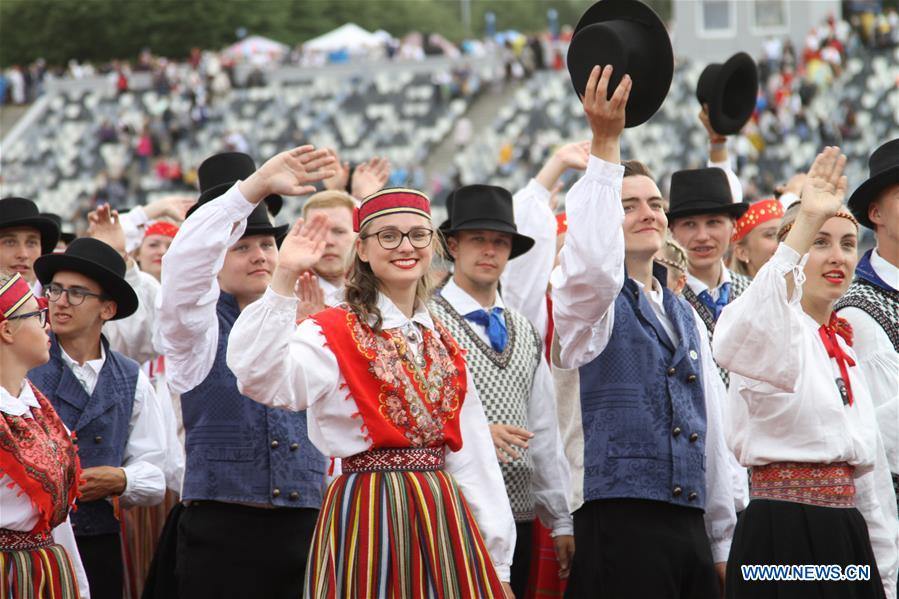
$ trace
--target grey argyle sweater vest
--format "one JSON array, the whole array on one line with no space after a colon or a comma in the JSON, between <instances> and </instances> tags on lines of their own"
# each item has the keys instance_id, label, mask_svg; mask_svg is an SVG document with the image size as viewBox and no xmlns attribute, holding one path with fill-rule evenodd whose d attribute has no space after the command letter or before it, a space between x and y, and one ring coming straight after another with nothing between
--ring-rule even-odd
<instances>
[{"instance_id":1,"label":"grey argyle sweater vest","mask_svg":"<svg viewBox=\"0 0 899 599\"><path fill-rule=\"evenodd\" d=\"M542 351L541 341L533 325L517 312L507 309L503 311L508 331L508 342L503 352L495 352L491 346L480 339L470 323L441 296L436 295L430 304L431 311L447 328L461 347L466 350L466 363L489 422L507 424L529 429L528 406L533 382ZM509 463L500 464L513 514L517 522L526 522L535 519L535 500L531 485L533 466L528 450L515 448L521 457Z\"/></svg>"}]
</instances>

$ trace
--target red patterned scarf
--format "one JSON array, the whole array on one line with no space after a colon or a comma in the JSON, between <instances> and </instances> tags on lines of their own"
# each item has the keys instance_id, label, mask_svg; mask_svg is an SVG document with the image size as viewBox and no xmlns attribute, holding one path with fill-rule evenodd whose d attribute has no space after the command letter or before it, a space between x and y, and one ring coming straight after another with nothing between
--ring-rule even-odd
<instances>
[{"instance_id":1,"label":"red patterned scarf","mask_svg":"<svg viewBox=\"0 0 899 599\"><path fill-rule=\"evenodd\" d=\"M40 408L31 410L32 418L0 414L0 472L10 477L28 497L39 514L38 521L31 533L47 532L64 522L76 498L81 469L75 446L65 426L49 402L29 381Z\"/></svg>"}]
</instances>

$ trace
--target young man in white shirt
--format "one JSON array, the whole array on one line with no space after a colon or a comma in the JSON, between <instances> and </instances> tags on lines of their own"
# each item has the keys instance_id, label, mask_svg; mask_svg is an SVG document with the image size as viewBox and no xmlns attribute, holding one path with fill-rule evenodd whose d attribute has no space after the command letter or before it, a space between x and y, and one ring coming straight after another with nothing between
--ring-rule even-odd
<instances>
[{"instance_id":1,"label":"young man in white shirt","mask_svg":"<svg viewBox=\"0 0 899 599\"><path fill-rule=\"evenodd\" d=\"M91 238L76 239L63 254L46 254L34 262L34 269L49 301L52 332L51 358L48 363L29 372L29 378L49 399L69 429L78 434L83 483L77 511L72 515L74 533L94 599L117 599L122 597L124 579L118 512L119 505L155 505L162 500L166 486L164 472L166 449L164 420L154 390L138 363L111 349L102 332L105 322L126 317L137 309L138 297L125 278L126 265L117 251L105 243Z\"/></svg>"},{"instance_id":2,"label":"young man in white shirt","mask_svg":"<svg viewBox=\"0 0 899 599\"><path fill-rule=\"evenodd\" d=\"M568 233L552 278L553 316L561 347L559 362L565 368L579 368L584 456L583 506L574 513L576 551L566 597L594 597L606 593L615 597L718 597L735 522L730 465L722 428L720 408L726 393L714 367L707 338L691 307L662 286L664 268L654 267L654 257L663 244L667 222L659 189L640 163L620 164L619 139L625 123L625 108L632 83L626 74L609 101L607 91L612 69L595 67L587 84L583 105L594 134L587 171L567 195Z\"/></svg>"},{"instance_id":3,"label":"young man in white shirt","mask_svg":"<svg viewBox=\"0 0 899 599\"><path fill-rule=\"evenodd\" d=\"M450 218L441 228L447 237L447 246L455 264L453 276L431 303L431 309L467 352L466 360L484 405L513 513L516 519L517 539L511 571L511 587L517 597L524 597L529 579L534 520L536 515L551 529L562 576L567 577L574 548L573 532L568 502L570 484L557 421L553 379L543 353L543 340L533 325L521 314L505 305L498 289L500 279L509 260L517 258L532 248L534 240L517 232L513 212L513 198L507 190L490 185L468 185L455 190L448 200Z\"/></svg>"},{"instance_id":4,"label":"young man in white shirt","mask_svg":"<svg viewBox=\"0 0 899 599\"><path fill-rule=\"evenodd\" d=\"M859 365L871 390L876 406L876 415L886 451L888 463L899 503L899 139L885 143L873 153L870 159L870 177L853 194L847 203L859 222L875 231L878 245L864 254L856 267L854 281L845 295L837 303L836 307L840 316L848 320L852 326L854 335L854 348L859 358Z\"/></svg>"}]
</instances>

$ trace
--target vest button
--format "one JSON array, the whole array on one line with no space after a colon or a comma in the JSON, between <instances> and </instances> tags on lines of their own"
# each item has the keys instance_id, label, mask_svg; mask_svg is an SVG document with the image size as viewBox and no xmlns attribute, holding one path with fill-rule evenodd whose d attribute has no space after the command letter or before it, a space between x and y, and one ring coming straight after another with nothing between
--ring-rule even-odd
<instances>
[{"instance_id":1,"label":"vest button","mask_svg":"<svg viewBox=\"0 0 899 599\"><path fill-rule=\"evenodd\" d=\"M689 492L688 499L690 501L694 501L698 498L698 494L695 492L691 492L690 494Z\"/></svg>"},{"instance_id":2,"label":"vest button","mask_svg":"<svg viewBox=\"0 0 899 599\"><path fill-rule=\"evenodd\" d=\"M280 489L276 488L272 490L272 497L276 498L280 496L281 492Z\"/></svg>"},{"instance_id":3,"label":"vest button","mask_svg":"<svg viewBox=\"0 0 899 599\"><path fill-rule=\"evenodd\" d=\"M289 494L289 498L291 501L295 501L299 499L299 493L295 491Z\"/></svg>"},{"instance_id":4,"label":"vest button","mask_svg":"<svg viewBox=\"0 0 899 599\"><path fill-rule=\"evenodd\" d=\"M679 436L681 434L682 430L680 427L674 427L674 429L672 431L672 435L675 437Z\"/></svg>"},{"instance_id":5,"label":"vest button","mask_svg":"<svg viewBox=\"0 0 899 599\"><path fill-rule=\"evenodd\" d=\"M277 449L279 446L279 442L276 440L272 440L271 443L271 448L273 449Z\"/></svg>"},{"instance_id":6,"label":"vest button","mask_svg":"<svg viewBox=\"0 0 899 599\"><path fill-rule=\"evenodd\" d=\"M289 446L290 451L295 451L298 449L299 445L298 443L294 442L295 443L291 443L290 448Z\"/></svg>"},{"instance_id":7,"label":"vest button","mask_svg":"<svg viewBox=\"0 0 899 599\"><path fill-rule=\"evenodd\" d=\"M673 496L677 497L681 495L683 491L681 487L679 486L675 486L672 492Z\"/></svg>"},{"instance_id":8,"label":"vest button","mask_svg":"<svg viewBox=\"0 0 899 599\"><path fill-rule=\"evenodd\" d=\"M693 432L689 437L689 440L691 443L696 442L699 438L699 437L698 433Z\"/></svg>"},{"instance_id":9,"label":"vest button","mask_svg":"<svg viewBox=\"0 0 899 599\"><path fill-rule=\"evenodd\" d=\"M688 383L692 383L696 381L697 379L696 375L694 374L692 374L688 376L686 380Z\"/></svg>"},{"instance_id":10,"label":"vest button","mask_svg":"<svg viewBox=\"0 0 899 599\"><path fill-rule=\"evenodd\" d=\"M103 437L99 435L97 435L96 437L95 435L94 441L97 445L98 444L102 443L103 439Z\"/></svg>"},{"instance_id":11,"label":"vest button","mask_svg":"<svg viewBox=\"0 0 899 599\"><path fill-rule=\"evenodd\" d=\"M676 373L676 369L673 367L669 367L667 371L668 376L672 376Z\"/></svg>"}]
</instances>

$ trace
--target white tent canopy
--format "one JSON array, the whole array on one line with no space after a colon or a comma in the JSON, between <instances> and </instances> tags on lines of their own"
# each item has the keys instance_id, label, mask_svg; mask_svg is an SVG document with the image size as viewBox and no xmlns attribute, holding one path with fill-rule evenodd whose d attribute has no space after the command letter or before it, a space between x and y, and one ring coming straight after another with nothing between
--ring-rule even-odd
<instances>
[{"instance_id":1,"label":"white tent canopy","mask_svg":"<svg viewBox=\"0 0 899 599\"><path fill-rule=\"evenodd\" d=\"M352 23L347 23L330 32L308 41L303 44L304 50L327 52L345 50L351 52L380 46L382 42L380 37Z\"/></svg>"}]
</instances>

